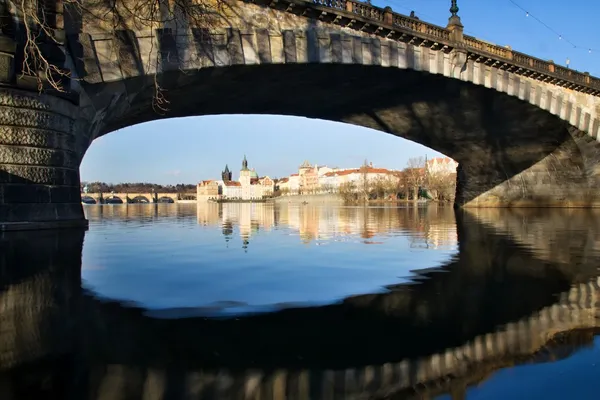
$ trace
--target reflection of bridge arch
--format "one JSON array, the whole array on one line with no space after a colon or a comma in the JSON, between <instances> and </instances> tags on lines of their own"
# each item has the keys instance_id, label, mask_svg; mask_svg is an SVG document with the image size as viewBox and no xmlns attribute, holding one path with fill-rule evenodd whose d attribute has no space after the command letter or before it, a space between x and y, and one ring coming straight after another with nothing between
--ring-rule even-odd
<instances>
[{"instance_id":1,"label":"reflection of bridge arch","mask_svg":"<svg viewBox=\"0 0 600 400\"><path fill-rule=\"evenodd\" d=\"M424 272L419 284L390 286L386 292L348 297L341 302L325 306L284 309L266 314L250 315L229 319L213 319L203 316L180 319L161 319L137 307L101 301L79 288L83 232L33 232L26 242L21 234L4 236L0 248L6 268L0 268L0 278L6 288L0 292L0 302L8 307L2 322L17 328L3 333L0 343L0 369L34 366L73 388L74 379L84 379L90 392L75 397L101 399L110 392L126 390L141 399L144 390L154 384L159 393L175 392L174 398L189 398L250 399L266 392L265 398L285 398L274 394L287 392L287 397L312 398L360 398L396 393L441 382L449 385L472 381L482 370L491 371L537 353L555 335L572 336L574 331L600 327L598 309L599 281L596 275L582 276L581 271L589 271L588 265L556 265L548 260L537 260L534 254L466 215L457 215L460 255L443 266L443 272ZM53 355L67 364L61 370L40 360ZM34 240L40 249L33 255L28 246ZM0 397L11 397L1 390L10 390L0 384ZM597 266L598 257L585 262ZM82 372L76 377L70 374L70 369Z\"/></svg>"}]
</instances>

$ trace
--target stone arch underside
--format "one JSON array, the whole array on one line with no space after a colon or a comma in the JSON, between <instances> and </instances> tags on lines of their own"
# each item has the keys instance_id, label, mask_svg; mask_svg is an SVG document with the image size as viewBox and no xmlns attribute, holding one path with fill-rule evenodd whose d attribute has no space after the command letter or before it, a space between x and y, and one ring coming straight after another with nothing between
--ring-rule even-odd
<instances>
[{"instance_id":1,"label":"stone arch underside","mask_svg":"<svg viewBox=\"0 0 600 400\"><path fill-rule=\"evenodd\" d=\"M147 196L143 195L137 195L135 196L130 198L133 203L143 201L145 200L147 202L152 202L152 198L148 198Z\"/></svg>"},{"instance_id":2,"label":"stone arch underside","mask_svg":"<svg viewBox=\"0 0 600 400\"><path fill-rule=\"evenodd\" d=\"M460 162L456 205L470 207L501 206L598 206L598 138L600 100L596 97L481 63L468 51L437 45L435 37L430 42L389 39L365 28L365 18L335 10L315 18L266 6L233 1L212 28L194 27L184 21L150 32L126 22L119 32L96 19L76 24L82 31L67 31L67 63L76 78L70 84L78 102L8 87L0 90L0 222L4 227L27 222L84 221L79 190L79 164L92 140L101 135L130 125L163 117L241 113L294 115L338 121L369 127L415 141L452 157ZM158 115L151 107L155 76L170 102L164 116ZM358 20L357 25L336 25L339 16Z\"/></svg>"},{"instance_id":3,"label":"stone arch underside","mask_svg":"<svg viewBox=\"0 0 600 400\"><path fill-rule=\"evenodd\" d=\"M371 65L319 64L302 64L235 66L199 69L193 73L169 72L161 74L163 82L170 82L172 86L165 86L169 94L169 110L164 117L230 114L265 114L298 116L342 122L371 128L419 143L449 156L460 162L456 205L470 207L503 206L595 206L597 201L595 191L599 183L596 169L599 147L596 140L553 114L516 97L468 82L410 69L386 68ZM126 111L106 119L106 125L99 130L100 135L131 125L163 117L152 108L153 87L148 87L129 102ZM144 87L140 78L130 78L124 84L130 87ZM282 139L286 133L283 127Z\"/></svg>"},{"instance_id":4,"label":"stone arch underside","mask_svg":"<svg viewBox=\"0 0 600 400\"><path fill-rule=\"evenodd\" d=\"M120 201L123 203L127 203L127 202L126 198L123 198L119 196L108 196L103 200L108 203L110 202L117 201L117 202Z\"/></svg>"}]
</instances>

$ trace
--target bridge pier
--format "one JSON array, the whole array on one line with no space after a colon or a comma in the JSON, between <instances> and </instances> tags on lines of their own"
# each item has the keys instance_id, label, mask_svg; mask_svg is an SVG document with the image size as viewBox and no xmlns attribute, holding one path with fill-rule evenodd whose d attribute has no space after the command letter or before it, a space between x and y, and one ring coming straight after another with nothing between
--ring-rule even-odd
<instances>
[{"instance_id":1,"label":"bridge pier","mask_svg":"<svg viewBox=\"0 0 600 400\"><path fill-rule=\"evenodd\" d=\"M79 168L80 162L89 144L88 133L77 118L80 114L79 108L68 100L46 94L13 88L1 88L0 93L0 231L24 229L39 229L65 227L82 227L87 225L81 204Z\"/></svg>"},{"instance_id":2,"label":"bridge pier","mask_svg":"<svg viewBox=\"0 0 600 400\"><path fill-rule=\"evenodd\" d=\"M466 161L460 163L457 173L457 181L456 206L469 208L474 207L600 207L600 163L600 150L595 140L577 129L561 127L559 123L550 136L554 139L544 143L541 134L539 141L528 146L507 146L503 149L490 147L489 155L484 151L473 155Z\"/></svg>"}]
</instances>

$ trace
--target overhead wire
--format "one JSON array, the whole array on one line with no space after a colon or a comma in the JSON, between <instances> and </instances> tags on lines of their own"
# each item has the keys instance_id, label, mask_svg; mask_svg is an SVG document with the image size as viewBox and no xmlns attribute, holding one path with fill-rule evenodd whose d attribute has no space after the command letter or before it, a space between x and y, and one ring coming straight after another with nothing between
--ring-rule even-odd
<instances>
[{"instance_id":1,"label":"overhead wire","mask_svg":"<svg viewBox=\"0 0 600 400\"><path fill-rule=\"evenodd\" d=\"M563 40L567 43L572 46L573 49L577 49L586 50L590 53L595 52L600 52L600 49L596 49L586 46L581 46L575 43L567 38L551 26L545 22L540 18L530 12L514 0L508 0L509 2L522 11L525 12L526 17L530 17L558 37L559 40Z\"/></svg>"},{"instance_id":2,"label":"overhead wire","mask_svg":"<svg viewBox=\"0 0 600 400\"><path fill-rule=\"evenodd\" d=\"M531 12L514 0L508 0L513 6L524 12L526 17L530 17L554 35L559 39L570 45L572 49L581 50L587 50L589 53L596 52L600 53L600 49L593 48L588 46L582 46L575 43L536 15L531 13ZM408 11L414 11L419 16L425 17L430 21L436 21L435 17L411 8L399 2L402 0L384 0L384 2L393 4L394 8L399 8ZM464 32L469 35L476 37L475 33L465 30ZM570 59L567 57L567 67L570 63Z\"/></svg>"}]
</instances>

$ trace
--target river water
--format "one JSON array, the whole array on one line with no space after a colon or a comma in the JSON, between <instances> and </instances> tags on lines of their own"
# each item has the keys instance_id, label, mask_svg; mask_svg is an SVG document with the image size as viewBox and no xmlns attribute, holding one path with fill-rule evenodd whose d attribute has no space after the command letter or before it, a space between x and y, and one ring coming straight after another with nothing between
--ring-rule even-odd
<instances>
[{"instance_id":1,"label":"river water","mask_svg":"<svg viewBox=\"0 0 600 400\"><path fill-rule=\"evenodd\" d=\"M322 204L184 204L90 205L84 207L90 226L88 232L74 230L4 233L0 239L0 399L414 399L597 399L600 392L600 211L572 210L491 209L455 212L451 207L419 206L352 207Z\"/></svg>"}]
</instances>

